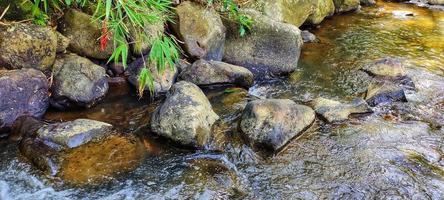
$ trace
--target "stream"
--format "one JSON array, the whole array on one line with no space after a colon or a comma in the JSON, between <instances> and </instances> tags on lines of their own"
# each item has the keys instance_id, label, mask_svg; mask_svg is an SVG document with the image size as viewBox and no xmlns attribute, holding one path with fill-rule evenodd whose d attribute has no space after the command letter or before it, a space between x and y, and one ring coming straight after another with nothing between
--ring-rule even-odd
<instances>
[{"instance_id":1,"label":"stream","mask_svg":"<svg viewBox=\"0 0 444 200\"><path fill-rule=\"evenodd\" d=\"M206 91L215 111L223 119L214 126L215 136L211 145L214 151L193 151L176 148L163 139L145 131L144 125L149 123L150 115L160 102L148 99L139 99L131 88L125 86L113 87L105 100L89 110L66 112L49 111L44 119L55 121L88 118L110 123L126 134L135 132L144 152L141 160L129 168L111 176L99 170L109 167L109 162L98 163L97 171L82 172L94 177L100 175L102 181L96 182L92 177L89 184L83 185L69 184L58 178L51 177L32 167L20 153L16 145L0 140L0 200L21 199L214 199L444 199L444 81L444 10L424 8L411 4L388 3L378 2L376 7L364 7L358 12L333 16L311 31L318 37L320 43L309 43L304 45L298 69L288 77L256 83L248 92L238 88L224 89L210 89ZM409 72L419 88L425 91L419 95L411 94L412 99L425 98L427 103L420 104L415 102L376 107L373 114L355 117L344 123L328 124L319 119L300 137L292 141L279 154L264 156L256 153L244 144L236 128L236 119L239 115L238 108L250 98L288 98L302 105L319 96L346 102L365 93L368 80L359 69L369 62L386 57L399 57L408 61ZM78 158L89 155L79 153Z\"/></svg>"}]
</instances>

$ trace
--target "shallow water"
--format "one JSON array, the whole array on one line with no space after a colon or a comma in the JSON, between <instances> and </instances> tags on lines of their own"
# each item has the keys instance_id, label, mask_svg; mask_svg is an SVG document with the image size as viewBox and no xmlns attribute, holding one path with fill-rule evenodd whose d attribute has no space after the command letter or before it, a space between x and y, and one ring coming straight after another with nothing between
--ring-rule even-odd
<instances>
[{"instance_id":1,"label":"shallow water","mask_svg":"<svg viewBox=\"0 0 444 200\"><path fill-rule=\"evenodd\" d=\"M444 195L444 88L438 75L444 75L444 12L417 7L413 5L388 3L379 3L375 8L363 8L361 12L336 16L326 21L313 31L320 40L319 44L305 44L298 70L287 78L256 84L248 93L261 97L288 98L304 103L319 96L347 100L359 95L366 90L368 77L357 69L372 60L389 56L403 57L420 70L427 70L437 78L421 81L420 88L438 88L439 92L431 95L427 104L419 105L412 103L378 108L374 114L352 119L347 123L331 125L318 121L301 137L292 141L282 152L263 160L242 143L233 121L239 115L237 111L248 98L245 91L237 88L226 91L214 91L207 94L216 110L223 119L215 128L216 136L212 147L223 151L191 151L174 148L169 143L146 132L143 125L149 122L149 114L157 105L127 94L126 88L109 96L104 102L90 110L67 113L49 112L45 118L53 121L74 119L79 117L95 119L111 123L127 134L141 127L138 134L143 136L141 140L147 155L132 171L119 173L98 184L92 183L86 186L71 186L60 179L47 176L32 167L19 153L15 145L0 141L0 199L171 199L224 199L231 198L268 199L441 199ZM406 12L414 13L413 17L402 16Z\"/></svg>"}]
</instances>

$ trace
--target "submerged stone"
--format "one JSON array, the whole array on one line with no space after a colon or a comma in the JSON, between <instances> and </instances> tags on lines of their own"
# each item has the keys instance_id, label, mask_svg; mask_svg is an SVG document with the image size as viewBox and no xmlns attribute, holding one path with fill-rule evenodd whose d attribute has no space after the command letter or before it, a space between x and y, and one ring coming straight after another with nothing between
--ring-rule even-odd
<instances>
[{"instance_id":1,"label":"submerged stone","mask_svg":"<svg viewBox=\"0 0 444 200\"><path fill-rule=\"evenodd\" d=\"M185 1L175 8L176 14L176 21L171 24L179 39L184 42L184 49L191 57L200 59L201 58L207 60L215 60L219 61L222 59L223 53L226 30L218 13L211 7L206 8L196 3L189 1Z\"/></svg>"},{"instance_id":2,"label":"submerged stone","mask_svg":"<svg viewBox=\"0 0 444 200\"><path fill-rule=\"evenodd\" d=\"M209 101L199 87L191 83L185 81L181 81L173 85L165 101L153 114L151 120L151 130L157 134L170 139L182 145L198 148L204 147L208 142L211 135L211 128L215 121L219 119L219 117L213 110Z\"/></svg>"},{"instance_id":3,"label":"submerged stone","mask_svg":"<svg viewBox=\"0 0 444 200\"><path fill-rule=\"evenodd\" d=\"M385 59L378 60L368 65L361 69L371 75L386 78L384 77L391 78L402 77L406 76L406 73L404 65L402 60L398 58L383 58Z\"/></svg>"},{"instance_id":4,"label":"submerged stone","mask_svg":"<svg viewBox=\"0 0 444 200\"><path fill-rule=\"evenodd\" d=\"M256 75L255 78L260 79L265 77L262 75L276 75L287 74L295 70L297 66L301 50L303 43L300 30L296 26L276 21L253 10L246 10L241 13L252 18L254 22L250 33L243 37L239 36L238 27L238 23L230 20L226 20L227 34L227 38L225 44L225 51L223 60L228 63L246 67L252 71Z\"/></svg>"},{"instance_id":5,"label":"submerged stone","mask_svg":"<svg viewBox=\"0 0 444 200\"><path fill-rule=\"evenodd\" d=\"M313 104L315 112L320 115L330 123L343 121L348 119L351 114L362 114L372 112L370 107L365 100L361 98L357 98L352 101L348 103L342 103L338 101L327 99L321 97L314 100Z\"/></svg>"},{"instance_id":6,"label":"submerged stone","mask_svg":"<svg viewBox=\"0 0 444 200\"><path fill-rule=\"evenodd\" d=\"M365 98L367 102L370 106L375 106L379 104L386 103L390 103L399 101L402 102L407 102L407 100L405 94L404 88L401 86L392 82L386 81L374 81L369 85Z\"/></svg>"},{"instance_id":7,"label":"submerged stone","mask_svg":"<svg viewBox=\"0 0 444 200\"><path fill-rule=\"evenodd\" d=\"M30 116L38 118L43 116L49 106L48 82L45 75L40 71L33 69L23 69L19 70L0 70L0 132L8 132L15 120L21 116Z\"/></svg>"},{"instance_id":8,"label":"submerged stone","mask_svg":"<svg viewBox=\"0 0 444 200\"><path fill-rule=\"evenodd\" d=\"M286 145L290 140L299 135L313 123L315 119L315 113L309 106L299 105L292 101L287 99L268 99L266 100L256 100L248 103L243 113L240 125L242 131L246 136L252 146L259 147L265 147L275 151L280 149Z\"/></svg>"},{"instance_id":9,"label":"submerged stone","mask_svg":"<svg viewBox=\"0 0 444 200\"><path fill-rule=\"evenodd\" d=\"M74 54L66 54L58 57L54 65L53 78L53 84L51 88L52 93L51 100L51 105L59 109L65 109L75 107L84 107L88 108L91 107L104 98L107 92L109 87L106 74L105 69L95 64L86 58L81 57Z\"/></svg>"},{"instance_id":10,"label":"submerged stone","mask_svg":"<svg viewBox=\"0 0 444 200\"><path fill-rule=\"evenodd\" d=\"M247 88L252 86L254 81L253 73L246 68L222 62L216 61L206 61L201 59L195 62L189 67L184 70L180 73L179 78L182 80L188 81L200 86L220 84L232 84Z\"/></svg>"}]
</instances>

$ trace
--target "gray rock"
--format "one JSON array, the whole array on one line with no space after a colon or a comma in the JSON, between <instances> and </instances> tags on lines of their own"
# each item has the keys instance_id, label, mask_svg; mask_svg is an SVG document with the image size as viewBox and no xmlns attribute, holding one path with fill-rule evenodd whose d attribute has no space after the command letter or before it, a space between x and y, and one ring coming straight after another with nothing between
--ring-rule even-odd
<instances>
[{"instance_id":1,"label":"gray rock","mask_svg":"<svg viewBox=\"0 0 444 200\"><path fill-rule=\"evenodd\" d=\"M225 43L225 51L223 60L228 63L246 67L252 71L255 75L274 74L272 75L288 74L296 69L301 51L301 47L303 43L300 30L295 26L288 24L275 21L253 10L250 10L242 12L253 19L252 32L243 37L239 37L238 26L237 22L226 20L227 34L227 39ZM254 78L261 78L264 76L257 76Z\"/></svg>"},{"instance_id":2,"label":"gray rock","mask_svg":"<svg viewBox=\"0 0 444 200\"><path fill-rule=\"evenodd\" d=\"M100 44L100 39L99 39L102 35L102 31L103 25L98 21L93 19L93 17L89 15L73 9L68 9L65 13L63 17L60 21L58 26L58 30L65 36L70 39L69 50L79 55L97 59L108 59L112 55L113 51L113 46L111 40L106 48L102 52Z\"/></svg>"},{"instance_id":3,"label":"gray rock","mask_svg":"<svg viewBox=\"0 0 444 200\"><path fill-rule=\"evenodd\" d=\"M52 94L51 101L51 105L60 109L64 109L74 107L86 107L88 108L94 105L99 101L104 98L109 88L106 75L105 69L100 66L96 65L86 58L81 57L74 54L66 54L58 57L54 65L53 76L53 84L51 88Z\"/></svg>"},{"instance_id":4,"label":"gray rock","mask_svg":"<svg viewBox=\"0 0 444 200\"><path fill-rule=\"evenodd\" d=\"M191 83L183 81L180 81L172 87L165 102L154 112L151 121L151 129L153 132L186 146L190 146L198 148L204 147L207 143L211 135L211 128L215 121L219 119L219 117L213 110L209 101L199 87Z\"/></svg>"},{"instance_id":5,"label":"gray rock","mask_svg":"<svg viewBox=\"0 0 444 200\"><path fill-rule=\"evenodd\" d=\"M336 10L337 13L344 12L352 11L355 10L359 9L360 5L360 0L334 0L334 2Z\"/></svg>"},{"instance_id":6,"label":"gray rock","mask_svg":"<svg viewBox=\"0 0 444 200\"><path fill-rule=\"evenodd\" d=\"M154 83L154 91L153 91L155 95L162 94L170 90L170 89L175 82L178 72L177 68L171 69L168 65L163 72L158 72L157 68L153 65L149 65L151 66L147 66L151 73ZM125 72L129 75L128 77L128 81L137 88L139 87L139 75L142 68L146 66L143 58L139 58L128 66ZM145 91L149 91L149 87L145 87Z\"/></svg>"},{"instance_id":7,"label":"gray rock","mask_svg":"<svg viewBox=\"0 0 444 200\"><path fill-rule=\"evenodd\" d=\"M0 65L3 65L9 69L34 68L46 72L50 71L51 67L55 60L57 47L57 34L49 28L31 24L13 23L12 25L0 26Z\"/></svg>"},{"instance_id":8,"label":"gray rock","mask_svg":"<svg viewBox=\"0 0 444 200\"><path fill-rule=\"evenodd\" d=\"M244 111L240 125L241 129L248 139L251 145L258 147L262 146L276 151L282 148L293 138L299 135L315 121L315 112L309 107L303 105L299 105L292 101L287 99L268 99L266 100L256 100L248 103Z\"/></svg>"},{"instance_id":9,"label":"gray rock","mask_svg":"<svg viewBox=\"0 0 444 200\"><path fill-rule=\"evenodd\" d=\"M22 69L20 70L0 70L0 132L8 131L16 119L21 116L31 116L39 118L43 116L49 105L48 81L43 73L34 69Z\"/></svg>"},{"instance_id":10,"label":"gray rock","mask_svg":"<svg viewBox=\"0 0 444 200\"><path fill-rule=\"evenodd\" d=\"M313 106L316 113L320 115L330 123L343 121L348 119L351 114L361 114L373 112L370 107L365 100L361 98L357 98L352 101L348 103L343 103L336 101L319 97L313 101Z\"/></svg>"},{"instance_id":11,"label":"gray rock","mask_svg":"<svg viewBox=\"0 0 444 200\"><path fill-rule=\"evenodd\" d=\"M379 104L386 103L384 104L401 101L402 102L407 102L407 100L405 94L405 88L400 85L397 84L390 81L383 81L375 80L369 85L365 98L365 99L370 106L375 106Z\"/></svg>"},{"instance_id":12,"label":"gray rock","mask_svg":"<svg viewBox=\"0 0 444 200\"><path fill-rule=\"evenodd\" d=\"M171 25L181 41L182 40L184 43L184 49L192 58L201 58L207 60L214 60L219 61L222 59L223 53L226 30L218 13L211 7L206 8L196 3L189 1L185 1L176 7L176 21Z\"/></svg>"},{"instance_id":13,"label":"gray rock","mask_svg":"<svg viewBox=\"0 0 444 200\"><path fill-rule=\"evenodd\" d=\"M218 84L232 84L248 88L253 85L254 81L254 77L252 73L246 68L218 61L206 61L201 59L193 63L191 67L186 68L185 70L180 73L179 78L182 80L188 81L200 86Z\"/></svg>"},{"instance_id":14,"label":"gray rock","mask_svg":"<svg viewBox=\"0 0 444 200\"><path fill-rule=\"evenodd\" d=\"M385 78L393 78L402 77L406 76L406 73L404 65L402 60L398 58L392 58L388 57L390 58L385 58L374 62L369 64L362 68L362 70L373 76L375 76Z\"/></svg>"},{"instance_id":15,"label":"gray rock","mask_svg":"<svg viewBox=\"0 0 444 200\"><path fill-rule=\"evenodd\" d=\"M304 43L311 43L316 42L318 41L315 35L312 33L306 30L305 30L301 32L302 40L303 38Z\"/></svg>"},{"instance_id":16,"label":"gray rock","mask_svg":"<svg viewBox=\"0 0 444 200\"><path fill-rule=\"evenodd\" d=\"M46 125L37 130L35 134L40 139L47 145L51 147L59 148L63 149L72 148L78 147L87 143L91 141L98 141L106 137L111 133L112 125L106 123L93 120L85 119L78 119L76 120L62 123L58 123Z\"/></svg>"},{"instance_id":17,"label":"gray rock","mask_svg":"<svg viewBox=\"0 0 444 200\"><path fill-rule=\"evenodd\" d=\"M444 0L427 0L428 3L434 5L444 5Z\"/></svg>"}]
</instances>

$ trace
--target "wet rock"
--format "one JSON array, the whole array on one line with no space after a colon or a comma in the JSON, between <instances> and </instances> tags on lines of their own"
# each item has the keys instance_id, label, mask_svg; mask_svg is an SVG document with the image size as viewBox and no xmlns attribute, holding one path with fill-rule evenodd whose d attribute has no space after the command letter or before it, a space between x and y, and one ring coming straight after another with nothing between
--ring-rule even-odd
<instances>
[{"instance_id":1,"label":"wet rock","mask_svg":"<svg viewBox=\"0 0 444 200\"><path fill-rule=\"evenodd\" d=\"M37 130L35 134L39 139L43 140L45 144L53 148L58 149L62 149L73 148L78 147L87 143L91 141L98 141L106 137L111 133L112 125L105 123L93 120L85 119L78 119L76 120L62 123L58 123L46 125Z\"/></svg>"},{"instance_id":2,"label":"wet rock","mask_svg":"<svg viewBox=\"0 0 444 200\"><path fill-rule=\"evenodd\" d=\"M34 69L22 69L20 70L0 70L0 132L7 132L17 118L21 116L31 116L39 118L43 116L49 105L48 81L43 73Z\"/></svg>"},{"instance_id":3,"label":"wet rock","mask_svg":"<svg viewBox=\"0 0 444 200\"><path fill-rule=\"evenodd\" d=\"M357 98L352 101L348 103L342 103L338 101L327 99L321 97L316 99L312 102L315 112L320 115L330 123L343 121L348 119L351 114L362 114L372 112L372 110L364 99L360 98Z\"/></svg>"},{"instance_id":4,"label":"wet rock","mask_svg":"<svg viewBox=\"0 0 444 200\"><path fill-rule=\"evenodd\" d=\"M370 106L375 106L379 104L385 103L385 104L399 101L402 102L406 102L407 100L405 94L404 88L401 86L397 84L390 81L373 81L369 86L365 98L367 102Z\"/></svg>"},{"instance_id":5,"label":"wet rock","mask_svg":"<svg viewBox=\"0 0 444 200\"><path fill-rule=\"evenodd\" d=\"M191 83L183 81L180 81L172 87L163 105L160 106L153 114L151 121L151 130L160 135L186 146L190 146L200 148L204 147L211 135L211 128L215 121L219 119L219 117L213 110L209 101L202 91L195 85Z\"/></svg>"},{"instance_id":6,"label":"wet rock","mask_svg":"<svg viewBox=\"0 0 444 200\"><path fill-rule=\"evenodd\" d=\"M340 13L341 12L346 12L355 10L359 8L360 6L360 0L334 0L335 8L336 8L336 12Z\"/></svg>"},{"instance_id":7,"label":"wet rock","mask_svg":"<svg viewBox=\"0 0 444 200\"><path fill-rule=\"evenodd\" d=\"M3 65L9 69L34 68L46 72L50 71L56 57L57 43L57 34L49 28L32 24L15 23L8 25L0 26L0 65Z\"/></svg>"},{"instance_id":8,"label":"wet rock","mask_svg":"<svg viewBox=\"0 0 444 200\"><path fill-rule=\"evenodd\" d=\"M308 18L305 23L317 25L315 24L320 24L325 18L333 15L335 11L335 6L333 0L313 0L312 3L314 4L314 8L315 8L313 12Z\"/></svg>"},{"instance_id":9,"label":"wet rock","mask_svg":"<svg viewBox=\"0 0 444 200\"><path fill-rule=\"evenodd\" d=\"M397 58L383 58L385 59L378 60L362 68L362 70L366 72L371 75L384 78L391 78L402 77L406 76L406 73L404 65L401 59Z\"/></svg>"},{"instance_id":10,"label":"wet rock","mask_svg":"<svg viewBox=\"0 0 444 200\"><path fill-rule=\"evenodd\" d=\"M301 35L304 43L310 43L317 42L317 40L316 36L312 33L306 30L305 30L301 32Z\"/></svg>"},{"instance_id":11,"label":"wet rock","mask_svg":"<svg viewBox=\"0 0 444 200\"><path fill-rule=\"evenodd\" d=\"M195 62L189 67L180 73L179 78L182 80L188 81L200 86L208 85L223 84L232 84L240 86L247 88L252 86L254 81L254 77L252 73L248 69L238 66L218 61L206 61L201 59Z\"/></svg>"},{"instance_id":12,"label":"wet rock","mask_svg":"<svg viewBox=\"0 0 444 200\"><path fill-rule=\"evenodd\" d=\"M425 69L422 69L418 67L411 67L405 69L408 77L410 77L415 86L415 90L410 90L406 92L406 96L409 102L415 102L427 104L428 103L439 103L439 101L444 101L444 77L433 73Z\"/></svg>"},{"instance_id":13,"label":"wet rock","mask_svg":"<svg viewBox=\"0 0 444 200\"><path fill-rule=\"evenodd\" d=\"M427 0L428 3L434 5L444 5L444 0Z\"/></svg>"},{"instance_id":14,"label":"wet rock","mask_svg":"<svg viewBox=\"0 0 444 200\"><path fill-rule=\"evenodd\" d=\"M233 64L246 67L256 74L264 75L269 74L277 75L290 73L296 69L303 43L300 31L297 27L292 25L275 21L253 10L248 10L242 13L250 17L254 20L252 27L252 32L243 37L239 37L238 26L237 22L227 20L226 25L228 30L225 45L224 61ZM254 78L263 78L263 76L257 76Z\"/></svg>"},{"instance_id":15,"label":"wet rock","mask_svg":"<svg viewBox=\"0 0 444 200\"><path fill-rule=\"evenodd\" d=\"M218 13L211 7L206 8L196 3L189 1L185 1L176 7L176 22L171 25L177 34L180 40L184 41L184 49L192 58L201 58L207 60L214 60L218 61L222 60L226 30Z\"/></svg>"},{"instance_id":16,"label":"wet rock","mask_svg":"<svg viewBox=\"0 0 444 200\"><path fill-rule=\"evenodd\" d=\"M34 133L40 128L44 125L44 123L38 119L33 117L27 116L22 116L18 118L14 121L14 122L11 129L11 133L8 138L11 141L19 142L20 141L24 138L26 138L31 136L33 135L28 135Z\"/></svg>"},{"instance_id":17,"label":"wet rock","mask_svg":"<svg viewBox=\"0 0 444 200\"><path fill-rule=\"evenodd\" d=\"M251 98L248 93L248 91L242 88L230 87L232 88L226 88L218 91L216 90L211 90L207 95L210 101L213 106L215 112L220 116L227 116L238 115L245 107L248 102Z\"/></svg>"},{"instance_id":18,"label":"wet rock","mask_svg":"<svg viewBox=\"0 0 444 200\"><path fill-rule=\"evenodd\" d=\"M123 63L117 63L113 62L109 65L109 69L111 69L114 74L119 75L123 74L125 71L125 69Z\"/></svg>"},{"instance_id":19,"label":"wet rock","mask_svg":"<svg viewBox=\"0 0 444 200\"><path fill-rule=\"evenodd\" d=\"M360 3L361 5L370 6L376 5L376 0L360 0Z\"/></svg>"},{"instance_id":20,"label":"wet rock","mask_svg":"<svg viewBox=\"0 0 444 200\"><path fill-rule=\"evenodd\" d=\"M79 55L97 59L108 59L112 55L113 51L113 45L109 43L104 50L101 50L100 41L99 39L102 35L102 29L103 25L98 21L93 19L93 17L89 15L73 9L68 9L65 13L63 17L59 23L58 30L65 36L71 40L69 47L69 50L78 54Z\"/></svg>"},{"instance_id":21,"label":"wet rock","mask_svg":"<svg viewBox=\"0 0 444 200\"><path fill-rule=\"evenodd\" d=\"M51 105L59 109L65 109L75 107L91 107L104 98L108 90L108 84L105 69L100 66L96 65L87 59L73 54L66 54L58 57L53 67L53 84L51 88L52 94L51 101Z\"/></svg>"},{"instance_id":22,"label":"wet rock","mask_svg":"<svg viewBox=\"0 0 444 200\"><path fill-rule=\"evenodd\" d=\"M56 49L57 53L65 53L66 49L68 48L71 41L70 39L64 36L59 32L56 32L57 36L57 47Z\"/></svg>"},{"instance_id":23,"label":"wet rock","mask_svg":"<svg viewBox=\"0 0 444 200\"><path fill-rule=\"evenodd\" d=\"M270 99L266 100L256 100L248 103L243 113L240 127L252 146L260 147L262 146L276 151L282 148L293 138L301 134L315 119L315 112L310 107L299 105L292 101L287 99Z\"/></svg>"},{"instance_id":24,"label":"wet rock","mask_svg":"<svg viewBox=\"0 0 444 200\"><path fill-rule=\"evenodd\" d=\"M154 94L157 95L162 94L166 92L171 88L175 81L178 73L178 71L175 66L172 70L168 65L163 72L158 72L157 68L153 65L149 65L151 66L147 66L151 73L154 82L153 89ZM128 81L137 88L139 87L139 75L142 68L146 66L146 64L143 58L139 58L128 66L126 72L128 75ZM149 87L145 87L145 92L149 91Z\"/></svg>"}]
</instances>

